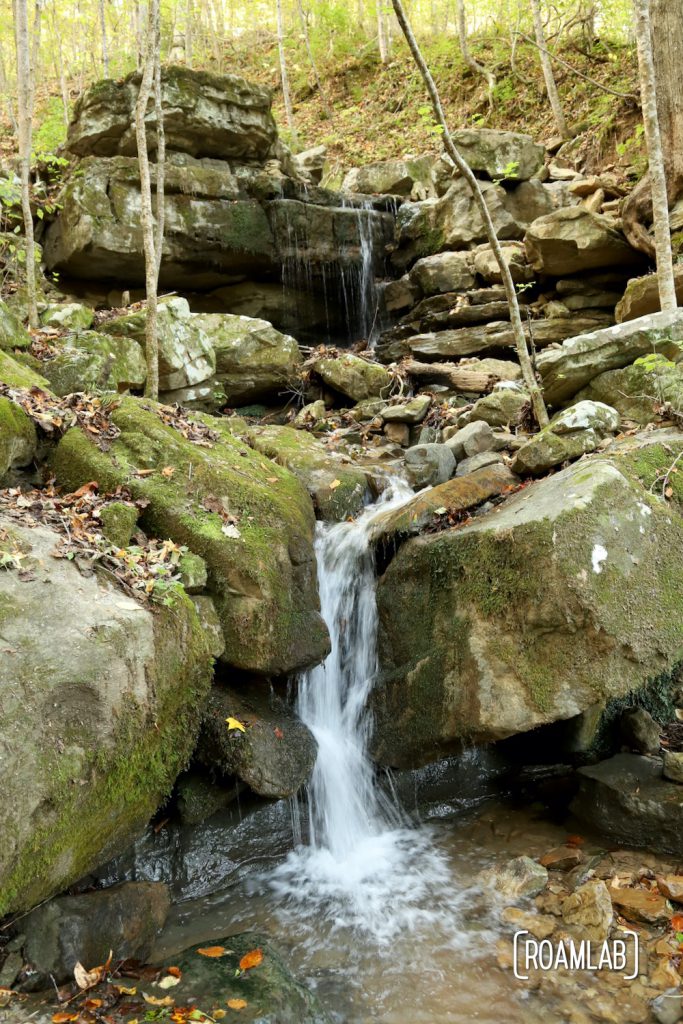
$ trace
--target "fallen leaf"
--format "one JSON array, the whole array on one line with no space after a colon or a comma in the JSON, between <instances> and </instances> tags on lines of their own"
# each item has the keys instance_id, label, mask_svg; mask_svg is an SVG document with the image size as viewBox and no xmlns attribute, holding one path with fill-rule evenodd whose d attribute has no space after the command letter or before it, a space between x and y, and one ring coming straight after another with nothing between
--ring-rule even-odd
<instances>
[{"instance_id":1,"label":"fallen leaf","mask_svg":"<svg viewBox=\"0 0 683 1024\"><path fill-rule=\"evenodd\" d=\"M197 953L200 955L211 958L217 958L225 955L228 951L225 947L219 946L212 946L197 949ZM233 719L229 719L226 721L236 721ZM238 726L243 729L243 728L238 722Z\"/></svg>"},{"instance_id":2,"label":"fallen leaf","mask_svg":"<svg viewBox=\"0 0 683 1024\"><path fill-rule=\"evenodd\" d=\"M276 477L268 477L266 482L273 484L278 482L278 478Z\"/></svg>"},{"instance_id":3,"label":"fallen leaf","mask_svg":"<svg viewBox=\"0 0 683 1024\"><path fill-rule=\"evenodd\" d=\"M683 931L683 914L675 914L671 919L671 926L674 932L679 932Z\"/></svg>"},{"instance_id":4,"label":"fallen leaf","mask_svg":"<svg viewBox=\"0 0 683 1024\"><path fill-rule=\"evenodd\" d=\"M168 989L175 986L179 984L180 978L172 975L168 975L157 983L159 988L164 989Z\"/></svg>"},{"instance_id":5,"label":"fallen leaf","mask_svg":"<svg viewBox=\"0 0 683 1024\"><path fill-rule=\"evenodd\" d=\"M260 966L263 961L263 951L259 948L250 951L240 959L239 966L241 970L248 970Z\"/></svg>"},{"instance_id":6,"label":"fallen leaf","mask_svg":"<svg viewBox=\"0 0 683 1024\"><path fill-rule=\"evenodd\" d=\"M672 497L674 492L672 487L671 486L667 486L664 493L666 498L670 498Z\"/></svg>"},{"instance_id":7,"label":"fallen leaf","mask_svg":"<svg viewBox=\"0 0 683 1024\"><path fill-rule=\"evenodd\" d=\"M171 996L159 997L148 995L143 992L142 994L144 1001L150 1005L159 1007L168 1006L174 1006L174 1001Z\"/></svg>"},{"instance_id":8,"label":"fallen leaf","mask_svg":"<svg viewBox=\"0 0 683 1024\"><path fill-rule=\"evenodd\" d=\"M72 1013L62 1012L57 1013L53 1014L51 1019L54 1024L67 1024L67 1022L73 1021L77 1019L77 1015Z\"/></svg>"},{"instance_id":9,"label":"fallen leaf","mask_svg":"<svg viewBox=\"0 0 683 1024\"><path fill-rule=\"evenodd\" d=\"M182 977L182 973L180 969L176 966L170 966L166 969L167 973L175 977L180 978Z\"/></svg>"},{"instance_id":10,"label":"fallen leaf","mask_svg":"<svg viewBox=\"0 0 683 1024\"><path fill-rule=\"evenodd\" d=\"M330 490L334 490L338 488L341 484L341 481L338 479L334 479L329 486Z\"/></svg>"},{"instance_id":11,"label":"fallen leaf","mask_svg":"<svg viewBox=\"0 0 683 1024\"><path fill-rule=\"evenodd\" d=\"M98 998L91 998L86 1000L84 1004L86 1009L91 1010L100 1008L103 1004L103 1000Z\"/></svg>"},{"instance_id":12,"label":"fallen leaf","mask_svg":"<svg viewBox=\"0 0 683 1024\"><path fill-rule=\"evenodd\" d=\"M566 839L566 846L578 847L582 846L585 842L585 838L578 834L569 835Z\"/></svg>"},{"instance_id":13,"label":"fallen leaf","mask_svg":"<svg viewBox=\"0 0 683 1024\"><path fill-rule=\"evenodd\" d=\"M275 727L273 731L275 736L278 740L282 740L284 736L283 732L279 727Z\"/></svg>"},{"instance_id":14,"label":"fallen leaf","mask_svg":"<svg viewBox=\"0 0 683 1024\"><path fill-rule=\"evenodd\" d=\"M227 1016L226 1011L221 1009L217 1009L212 1011L212 1015L214 1020L218 1020L222 1019Z\"/></svg>"},{"instance_id":15,"label":"fallen leaf","mask_svg":"<svg viewBox=\"0 0 683 1024\"><path fill-rule=\"evenodd\" d=\"M434 514L437 515L442 515L446 514L448 510L445 506L441 506L441 507L434 509Z\"/></svg>"},{"instance_id":16,"label":"fallen leaf","mask_svg":"<svg viewBox=\"0 0 683 1024\"><path fill-rule=\"evenodd\" d=\"M229 717L225 719L228 730L238 730L244 733L247 731L244 726L240 721L233 717ZM200 949L198 952L202 952Z\"/></svg>"},{"instance_id":17,"label":"fallen leaf","mask_svg":"<svg viewBox=\"0 0 683 1024\"><path fill-rule=\"evenodd\" d=\"M175 471L175 467L171 466L166 466L162 468L161 472L164 477L170 479L173 475Z\"/></svg>"},{"instance_id":18,"label":"fallen leaf","mask_svg":"<svg viewBox=\"0 0 683 1024\"><path fill-rule=\"evenodd\" d=\"M74 976L77 986L83 991L90 989L100 982L102 974L102 967L97 967L88 972L79 961L74 965Z\"/></svg>"},{"instance_id":19,"label":"fallen leaf","mask_svg":"<svg viewBox=\"0 0 683 1024\"><path fill-rule=\"evenodd\" d=\"M116 984L114 987L123 995L134 996L137 994L137 987L124 987L126 986Z\"/></svg>"},{"instance_id":20,"label":"fallen leaf","mask_svg":"<svg viewBox=\"0 0 683 1024\"><path fill-rule=\"evenodd\" d=\"M227 1004L231 1009L238 1010L245 1008L248 1004L246 1000L241 998L232 998L234 999L227 1000Z\"/></svg>"}]
</instances>

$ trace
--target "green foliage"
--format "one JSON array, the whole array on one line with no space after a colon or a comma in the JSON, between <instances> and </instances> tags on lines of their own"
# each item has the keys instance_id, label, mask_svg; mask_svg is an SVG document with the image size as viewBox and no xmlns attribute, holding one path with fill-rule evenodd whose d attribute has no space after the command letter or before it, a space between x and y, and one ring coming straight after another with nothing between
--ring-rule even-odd
<instances>
[{"instance_id":1,"label":"green foliage","mask_svg":"<svg viewBox=\"0 0 683 1024\"><path fill-rule=\"evenodd\" d=\"M617 144L616 149L620 157L625 157L630 163L629 171L635 179L639 179L645 174L648 165L648 161L644 137L644 128L642 124L638 124L635 128L634 133L621 143Z\"/></svg>"},{"instance_id":2,"label":"green foliage","mask_svg":"<svg viewBox=\"0 0 683 1024\"><path fill-rule=\"evenodd\" d=\"M38 162L56 168L68 166L68 162L65 158L57 155L57 150L64 142L66 138L66 129L64 124L62 102L54 96L48 102L43 116L34 132L33 143L33 159Z\"/></svg>"},{"instance_id":3,"label":"green foliage","mask_svg":"<svg viewBox=\"0 0 683 1024\"><path fill-rule=\"evenodd\" d=\"M431 106L427 105L420 106L417 112L427 136L440 137L443 133L443 126L435 121Z\"/></svg>"}]
</instances>

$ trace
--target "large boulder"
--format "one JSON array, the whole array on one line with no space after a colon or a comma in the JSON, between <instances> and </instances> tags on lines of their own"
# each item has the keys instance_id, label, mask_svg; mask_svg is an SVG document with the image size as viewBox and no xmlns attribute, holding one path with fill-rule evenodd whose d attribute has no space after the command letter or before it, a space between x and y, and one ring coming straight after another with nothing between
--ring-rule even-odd
<instances>
[{"instance_id":1,"label":"large boulder","mask_svg":"<svg viewBox=\"0 0 683 1024\"><path fill-rule=\"evenodd\" d=\"M260 795L272 798L286 798L292 796L309 781L317 756L317 745L310 731L280 700L272 699L264 687L253 686L248 693L237 692L221 685L213 688L205 711L197 756L207 767L238 778ZM230 718L240 724L235 727Z\"/></svg>"},{"instance_id":2,"label":"large boulder","mask_svg":"<svg viewBox=\"0 0 683 1024\"><path fill-rule=\"evenodd\" d=\"M56 394L62 396L75 392L122 391L129 389L141 390L144 386L147 373L144 351L140 344L132 338L114 336L92 331L83 331L66 337L54 358L45 360L42 365L42 371Z\"/></svg>"},{"instance_id":3,"label":"large boulder","mask_svg":"<svg viewBox=\"0 0 683 1024\"><path fill-rule=\"evenodd\" d=\"M453 133L453 140L459 152L475 174L483 175L492 180L505 180L511 182L520 182L539 175L545 164L545 147L534 142L531 136L515 132L490 129L459 129Z\"/></svg>"},{"instance_id":4,"label":"large boulder","mask_svg":"<svg viewBox=\"0 0 683 1024\"><path fill-rule=\"evenodd\" d=\"M466 526L409 540L392 560L378 586L380 674L371 699L375 718L374 752L380 763L405 766L428 761L463 743L492 741L576 715L599 701L627 693L673 666L680 656L683 626L675 610L683 599L683 519L667 502L654 497L628 475L628 465L596 458L567 469L512 496L503 505Z\"/></svg>"},{"instance_id":5,"label":"large boulder","mask_svg":"<svg viewBox=\"0 0 683 1024\"><path fill-rule=\"evenodd\" d=\"M19 406L6 396L0 396L0 482L11 469L27 466L32 462L37 451L38 441L34 423Z\"/></svg>"},{"instance_id":6,"label":"large boulder","mask_svg":"<svg viewBox=\"0 0 683 1024\"><path fill-rule=\"evenodd\" d=\"M111 421L121 433L105 452L91 436L76 426L63 436L52 459L59 482L73 489L93 479L109 492L125 485L134 497L147 500L140 524L157 536L170 537L205 559L208 569L208 589L214 598L227 648L222 658L234 667L266 675L287 673L320 660L328 651L327 631L319 615L312 542L315 523L312 503L301 483L285 469L252 451L246 443L232 435L229 421L209 417L191 422L176 420L170 410L142 400L126 398L111 413Z\"/></svg>"},{"instance_id":7,"label":"large boulder","mask_svg":"<svg viewBox=\"0 0 683 1024\"><path fill-rule=\"evenodd\" d=\"M267 89L234 75L218 75L194 71L181 66L166 66L162 72L162 100L164 108L164 128L167 147L198 157L237 158L254 160L263 159L269 155L278 135L271 111L271 95ZM96 83L83 93L76 104L67 137L66 147L70 153L79 156L136 156L134 113L141 77L139 72L134 72L122 80L105 79ZM153 108L146 118L150 150L156 148L156 120Z\"/></svg>"},{"instance_id":8,"label":"large boulder","mask_svg":"<svg viewBox=\"0 0 683 1024\"><path fill-rule=\"evenodd\" d=\"M341 186L343 191L354 193L399 195L403 198L422 199L435 194L433 177L438 158L429 154L421 156L408 156L400 158L378 161L358 167L351 168L344 176Z\"/></svg>"},{"instance_id":9,"label":"large boulder","mask_svg":"<svg viewBox=\"0 0 683 1024\"><path fill-rule=\"evenodd\" d=\"M516 473L539 475L556 466L594 451L605 437L617 432L619 425L619 414L615 409L603 403L584 400L557 414L546 428L536 434L516 452L512 467Z\"/></svg>"},{"instance_id":10,"label":"large boulder","mask_svg":"<svg viewBox=\"0 0 683 1024\"><path fill-rule=\"evenodd\" d=\"M21 552L21 572L10 568L0 573L0 615L3 646L0 673L3 707L0 740L3 785L0 794L3 840L0 849L0 915L25 910L64 888L126 848L140 834L190 756L198 733L202 704L210 686L212 658L194 607L182 590L176 590L169 604L159 606L154 613L96 574L82 575L75 562L53 557L61 535L42 525L30 528L3 516L0 546Z\"/></svg>"},{"instance_id":11,"label":"large boulder","mask_svg":"<svg viewBox=\"0 0 683 1024\"><path fill-rule=\"evenodd\" d=\"M675 412L683 410L683 367L662 357L654 360L644 357L628 366L619 369L609 370L600 374L578 393L577 399L604 402L618 410L623 418L645 425L667 413L666 404Z\"/></svg>"},{"instance_id":12,"label":"large boulder","mask_svg":"<svg viewBox=\"0 0 683 1024\"><path fill-rule=\"evenodd\" d=\"M417 261L412 268L409 275L411 283L416 284L424 295L428 296L436 294L463 291L474 287L475 281L473 262L471 254L463 253L444 252L425 257Z\"/></svg>"},{"instance_id":13,"label":"large boulder","mask_svg":"<svg viewBox=\"0 0 683 1024\"><path fill-rule=\"evenodd\" d=\"M331 450L307 432L289 427L267 426L258 426L249 429L247 436L249 443L254 449L283 466L301 480L311 496L321 520L339 521L356 514L362 509L368 488L367 478L363 470L350 462L348 458Z\"/></svg>"},{"instance_id":14,"label":"large boulder","mask_svg":"<svg viewBox=\"0 0 683 1024\"><path fill-rule=\"evenodd\" d=\"M660 302L658 278L656 272L648 275L629 280L625 292L615 308L615 320L619 323L639 318L646 315L660 311L661 307ZM674 276L677 300L679 305L683 305L683 265L678 264L674 266Z\"/></svg>"},{"instance_id":15,"label":"large boulder","mask_svg":"<svg viewBox=\"0 0 683 1024\"><path fill-rule=\"evenodd\" d=\"M345 351L336 356L323 356L316 358L312 365L312 369L323 382L335 391L355 402L375 397L389 398L393 383L393 378L390 372L383 366Z\"/></svg>"},{"instance_id":16,"label":"large boulder","mask_svg":"<svg viewBox=\"0 0 683 1024\"><path fill-rule=\"evenodd\" d=\"M21 324L15 315L4 302L0 300L0 350L27 349L31 343L31 337Z\"/></svg>"},{"instance_id":17,"label":"large boulder","mask_svg":"<svg viewBox=\"0 0 683 1024\"><path fill-rule=\"evenodd\" d=\"M529 226L525 238L527 257L534 268L541 273L558 277L604 267L635 267L642 264L642 256L628 244L622 233L616 229L607 218L590 212L581 207L572 207L555 211L537 219Z\"/></svg>"},{"instance_id":18,"label":"large boulder","mask_svg":"<svg viewBox=\"0 0 683 1024\"><path fill-rule=\"evenodd\" d=\"M651 354L659 354L671 359L680 359L683 340L683 312L678 311L671 313L658 313L587 334L570 337L561 345L540 354L537 361L545 398L550 405L557 405L567 401L599 375L607 371L627 366L639 357Z\"/></svg>"}]
</instances>

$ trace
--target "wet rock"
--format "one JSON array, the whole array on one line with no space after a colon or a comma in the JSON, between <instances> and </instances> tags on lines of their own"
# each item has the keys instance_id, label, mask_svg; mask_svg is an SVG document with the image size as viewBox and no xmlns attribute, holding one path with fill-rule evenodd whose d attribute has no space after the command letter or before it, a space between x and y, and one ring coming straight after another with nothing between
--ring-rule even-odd
<instances>
[{"instance_id":1,"label":"wet rock","mask_svg":"<svg viewBox=\"0 0 683 1024\"><path fill-rule=\"evenodd\" d=\"M683 565L679 515L671 504L655 497L632 478L628 464L595 457L530 486L464 527L411 539L401 546L378 582L380 674L370 699L375 717L374 754L383 764L412 765L433 759L467 741L489 741L529 730L545 722L568 719L608 697L627 694L668 669L677 659L682 632L666 606L678 606L681 578L671 565Z\"/></svg>"},{"instance_id":2,"label":"wet rock","mask_svg":"<svg viewBox=\"0 0 683 1024\"><path fill-rule=\"evenodd\" d=\"M662 853L669 853L680 857L683 853L683 805L680 787L675 783L663 779L661 761L640 755L621 753L596 765L582 767L577 771L581 787L571 807L577 816L595 826L599 832L619 843L644 847Z\"/></svg>"},{"instance_id":3,"label":"wet rock","mask_svg":"<svg viewBox=\"0 0 683 1024\"><path fill-rule=\"evenodd\" d=\"M505 923L513 926L516 931L523 930L541 940L549 937L557 929L557 920L550 915L540 914L521 910L515 907L508 907L501 913L501 918Z\"/></svg>"},{"instance_id":4,"label":"wet rock","mask_svg":"<svg viewBox=\"0 0 683 1024\"><path fill-rule=\"evenodd\" d=\"M521 182L540 174L545 162L545 148L534 141L531 136L519 133L490 129L461 129L453 132L453 139L458 150L475 174L484 175L492 180L504 179L509 182Z\"/></svg>"},{"instance_id":5,"label":"wet rock","mask_svg":"<svg viewBox=\"0 0 683 1024\"><path fill-rule=\"evenodd\" d=\"M610 886L608 891L613 904L621 915L630 921L648 924L663 924L668 923L671 916L671 909L665 898L657 890L615 887Z\"/></svg>"},{"instance_id":6,"label":"wet rock","mask_svg":"<svg viewBox=\"0 0 683 1024\"><path fill-rule=\"evenodd\" d=\"M366 475L360 467L351 463L349 459L329 449L310 434L287 427L268 426L250 428L248 434L249 444L257 451L285 467L302 482L311 496L321 518L330 521L339 521L357 513L363 506L368 484Z\"/></svg>"},{"instance_id":7,"label":"wet rock","mask_svg":"<svg viewBox=\"0 0 683 1024\"><path fill-rule=\"evenodd\" d=\"M540 862L544 867L554 870L568 870L574 868L584 859L580 849L570 846L560 846L549 851L540 858Z\"/></svg>"},{"instance_id":8,"label":"wet rock","mask_svg":"<svg viewBox=\"0 0 683 1024\"><path fill-rule=\"evenodd\" d=\"M195 1003L208 1013L225 1007L228 1000L236 999L243 1000L245 1004L239 1011L229 1010L232 1015L239 1014L239 1019L250 1024L330 1024L329 1019L312 993L295 979L287 969L281 957L266 936L256 933L242 933L221 939L212 940L211 944L223 946L226 951L224 956L213 958L197 955L198 946L188 950L178 962L182 975L180 983L173 990L174 996L180 1004ZM243 972L238 969L241 957L258 948L264 956L259 966Z\"/></svg>"},{"instance_id":9,"label":"wet rock","mask_svg":"<svg viewBox=\"0 0 683 1024\"><path fill-rule=\"evenodd\" d=\"M410 429L408 424L402 423L391 422L384 425L384 434L390 441L403 447L407 447L410 442Z\"/></svg>"},{"instance_id":10,"label":"wet rock","mask_svg":"<svg viewBox=\"0 0 683 1024\"><path fill-rule=\"evenodd\" d=\"M602 942L608 938L613 920L613 907L609 891L604 881L593 878L581 885L562 902L562 920L569 932L579 941Z\"/></svg>"},{"instance_id":11,"label":"wet rock","mask_svg":"<svg viewBox=\"0 0 683 1024\"><path fill-rule=\"evenodd\" d=\"M550 405L557 405L567 401L601 373L630 365L636 358L652 353L659 353L668 358L676 358L679 351L678 345L683 339L683 313L658 313L634 321L568 339L558 347L544 352L538 356L537 363L546 400Z\"/></svg>"},{"instance_id":12,"label":"wet rock","mask_svg":"<svg viewBox=\"0 0 683 1024\"><path fill-rule=\"evenodd\" d=\"M405 457L406 473L410 484L416 490L426 486L430 486L443 483L450 478L455 470L456 461L451 450L444 444L427 443L417 445L407 449Z\"/></svg>"},{"instance_id":13,"label":"wet rock","mask_svg":"<svg viewBox=\"0 0 683 1024\"><path fill-rule=\"evenodd\" d=\"M409 274L410 281L418 287L426 297L441 293L462 292L474 287L475 283L473 260L471 254L466 252L444 252L425 257L415 263Z\"/></svg>"},{"instance_id":14,"label":"wet rock","mask_svg":"<svg viewBox=\"0 0 683 1024\"><path fill-rule=\"evenodd\" d=\"M668 899L678 902L683 902L683 875L667 875L656 877L657 885L661 893Z\"/></svg>"},{"instance_id":15,"label":"wet rock","mask_svg":"<svg viewBox=\"0 0 683 1024\"><path fill-rule=\"evenodd\" d=\"M397 404L390 406L386 406L382 409L380 414L385 422L400 422L415 425L421 423L427 414L430 408L432 400L429 395L418 395L402 404Z\"/></svg>"},{"instance_id":16,"label":"wet rock","mask_svg":"<svg viewBox=\"0 0 683 1024\"><path fill-rule=\"evenodd\" d=\"M0 299L0 350L10 351L16 349L25 349L30 347L31 341L31 337L23 327L18 319L15 315L4 302Z\"/></svg>"},{"instance_id":17,"label":"wet rock","mask_svg":"<svg viewBox=\"0 0 683 1024\"><path fill-rule=\"evenodd\" d=\"M108 492L125 485L135 499L148 500L141 517L142 528L185 545L206 560L209 578L208 591L214 599L226 643L225 660L237 668L264 674L280 674L319 660L327 653L328 639L319 615L312 542L315 523L313 505L303 485L287 470L250 449L248 444L232 434L230 419L205 417L194 422L213 432L204 446L191 442L174 424L163 421L154 403L126 397L109 415L121 432L106 453L78 426L65 433L53 456L54 469L61 484L74 490L94 478ZM161 474L160 470L170 465L176 469L171 476ZM143 477L138 473L145 468L154 471Z\"/></svg>"},{"instance_id":18,"label":"wet rock","mask_svg":"<svg viewBox=\"0 0 683 1024\"><path fill-rule=\"evenodd\" d=\"M56 394L62 396L80 391L92 393L107 391L143 390L147 372L144 350L137 340L86 330L66 337L55 358L47 360L42 364L42 371Z\"/></svg>"},{"instance_id":19,"label":"wet rock","mask_svg":"<svg viewBox=\"0 0 683 1024\"><path fill-rule=\"evenodd\" d=\"M503 463L503 457L499 452L487 451L468 457L457 464L456 477L463 477L493 465Z\"/></svg>"},{"instance_id":20,"label":"wet rock","mask_svg":"<svg viewBox=\"0 0 683 1024\"><path fill-rule=\"evenodd\" d=\"M105 963L112 949L118 959L132 958L146 961L150 954L156 937L166 921L170 906L169 893L166 884L158 882L129 882L111 888L76 896L63 896L53 900L31 912L22 922L22 930L25 934L24 953L26 960L37 973L31 973L28 980L22 987L33 990L50 987L50 975L58 985L72 978L75 965L79 962L89 966Z\"/></svg>"},{"instance_id":21,"label":"wet rock","mask_svg":"<svg viewBox=\"0 0 683 1024\"><path fill-rule=\"evenodd\" d=\"M642 277L633 278L628 282L625 293L617 305L615 312L616 323L624 322L661 311L657 274L653 273ZM674 265L674 275L676 294L679 305L683 305L683 265Z\"/></svg>"},{"instance_id":22,"label":"wet rock","mask_svg":"<svg viewBox=\"0 0 683 1024\"><path fill-rule=\"evenodd\" d=\"M643 754L658 753L660 748L661 734L661 728L648 711L642 708L634 708L624 712L620 720L620 732L623 743L633 752Z\"/></svg>"},{"instance_id":23,"label":"wet rock","mask_svg":"<svg viewBox=\"0 0 683 1024\"><path fill-rule=\"evenodd\" d=\"M60 537L43 526L27 529L8 519L2 526L23 552L22 567L31 578L7 570L0 575L3 645L7 648L0 662L0 683L5 700L0 736L5 777L0 797L3 837L0 853L0 914L26 909L66 887L129 845L142 831L192 751L199 726L199 708L209 688L212 664L207 642L190 599L178 590L171 606L160 605L153 613L97 575L83 576L73 561L51 557Z\"/></svg>"},{"instance_id":24,"label":"wet rock","mask_svg":"<svg viewBox=\"0 0 683 1024\"><path fill-rule=\"evenodd\" d=\"M164 126L168 149L205 157L262 159L268 156L278 133L270 110L271 100L269 90L233 75L221 76L173 65L164 68L162 79L162 100L164 107ZM78 100L68 132L66 149L76 156L135 156L134 111L141 76L136 71L122 80L103 80L88 88ZM149 148L155 147L155 116L153 110L148 117Z\"/></svg>"},{"instance_id":25,"label":"wet rock","mask_svg":"<svg viewBox=\"0 0 683 1024\"><path fill-rule=\"evenodd\" d=\"M678 986L678 981L675 986L666 990L656 997L651 1003L651 1007L654 1018L658 1024L676 1024L683 1019L683 997Z\"/></svg>"},{"instance_id":26,"label":"wet rock","mask_svg":"<svg viewBox=\"0 0 683 1024\"><path fill-rule=\"evenodd\" d=\"M642 257L627 242L622 233L616 230L608 219L579 207L572 207L555 211L537 219L530 225L525 236L525 246L528 259L536 271L557 277L607 267L635 267L642 264Z\"/></svg>"},{"instance_id":27,"label":"wet rock","mask_svg":"<svg viewBox=\"0 0 683 1024\"><path fill-rule=\"evenodd\" d=\"M177 805L180 821L183 826L190 827L202 823L237 799L241 788L245 788L242 783L235 781L229 783L213 779L206 773L194 768L180 776L176 783Z\"/></svg>"},{"instance_id":28,"label":"wet rock","mask_svg":"<svg viewBox=\"0 0 683 1024\"><path fill-rule=\"evenodd\" d=\"M665 778L679 784L683 784L683 753L679 752L665 750L663 754L663 773Z\"/></svg>"},{"instance_id":29,"label":"wet rock","mask_svg":"<svg viewBox=\"0 0 683 1024\"><path fill-rule=\"evenodd\" d=\"M445 437L445 442L453 453L457 461L484 452L490 451L496 446L493 431L489 425L483 421L468 423L465 427L456 430L449 437Z\"/></svg>"},{"instance_id":30,"label":"wet rock","mask_svg":"<svg viewBox=\"0 0 683 1024\"><path fill-rule=\"evenodd\" d=\"M536 896L544 889L548 882L548 871L538 863L527 856L520 856L509 861L505 864L488 869L479 876L482 884L487 887L492 888L501 898L513 900Z\"/></svg>"},{"instance_id":31,"label":"wet rock","mask_svg":"<svg viewBox=\"0 0 683 1024\"><path fill-rule=\"evenodd\" d=\"M225 653L226 647L225 640L220 620L213 600L208 594L196 594L190 596L198 616L200 624L209 647L209 652L213 658L218 659Z\"/></svg>"},{"instance_id":32,"label":"wet rock","mask_svg":"<svg viewBox=\"0 0 683 1024\"><path fill-rule=\"evenodd\" d=\"M419 533L424 526L435 521L435 516L464 511L474 507L514 486L519 482L517 477L504 465L498 463L473 472L466 477L456 477L432 488L401 507L378 519L373 539L387 538L394 535Z\"/></svg>"},{"instance_id":33,"label":"wet rock","mask_svg":"<svg viewBox=\"0 0 683 1024\"><path fill-rule=\"evenodd\" d=\"M40 322L45 326L69 330L86 330L90 328L94 319L94 311L89 307L78 303L51 304L40 314Z\"/></svg>"},{"instance_id":34,"label":"wet rock","mask_svg":"<svg viewBox=\"0 0 683 1024\"><path fill-rule=\"evenodd\" d=\"M256 685L251 686L248 693L238 693L222 685L213 687L208 701L197 751L198 759L209 768L217 769L227 775L235 775L261 796L283 798L292 796L310 779L317 753L316 742L307 727L288 710L282 701L272 699ZM228 727L227 718L234 718L243 725L244 730Z\"/></svg>"},{"instance_id":35,"label":"wet rock","mask_svg":"<svg viewBox=\"0 0 683 1024\"><path fill-rule=\"evenodd\" d=\"M501 247L504 260L508 267L515 283L524 283L532 281L535 276L534 270L528 263L523 244L519 243L507 243ZM502 284L502 276L500 267L491 247L487 245L477 250L474 263L476 272L487 284Z\"/></svg>"},{"instance_id":36,"label":"wet rock","mask_svg":"<svg viewBox=\"0 0 683 1024\"><path fill-rule=\"evenodd\" d=\"M495 386L493 391L476 402L468 414L469 423L480 421L494 427L506 427L517 426L528 416L530 409L530 402L527 392L519 385L514 387L504 386Z\"/></svg>"},{"instance_id":37,"label":"wet rock","mask_svg":"<svg viewBox=\"0 0 683 1024\"><path fill-rule=\"evenodd\" d=\"M393 381L392 375L385 367L350 353L342 353L337 358L325 357L316 359L312 367L315 373L331 388L356 402L366 399L380 396L386 399L390 393Z\"/></svg>"}]
</instances>

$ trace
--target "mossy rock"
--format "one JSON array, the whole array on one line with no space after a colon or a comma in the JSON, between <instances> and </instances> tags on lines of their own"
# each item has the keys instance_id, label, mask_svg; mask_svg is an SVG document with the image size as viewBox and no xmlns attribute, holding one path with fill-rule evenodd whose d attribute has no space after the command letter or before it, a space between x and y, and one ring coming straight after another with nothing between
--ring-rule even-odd
<instances>
[{"instance_id":1,"label":"mossy rock","mask_svg":"<svg viewBox=\"0 0 683 1024\"><path fill-rule=\"evenodd\" d=\"M308 433L288 427L250 427L247 437L254 449L288 469L301 480L312 497L320 518L330 521L340 521L358 512L363 506L368 487L366 475L362 470L332 452Z\"/></svg>"},{"instance_id":2,"label":"mossy rock","mask_svg":"<svg viewBox=\"0 0 683 1024\"><path fill-rule=\"evenodd\" d=\"M113 545L119 548L124 548L129 545L133 534L136 528L140 512L137 506L120 501L113 501L102 508L100 515L103 536Z\"/></svg>"},{"instance_id":3,"label":"mossy rock","mask_svg":"<svg viewBox=\"0 0 683 1024\"><path fill-rule=\"evenodd\" d=\"M130 389L141 390L144 386L147 371L144 353L138 342L129 338L112 336L93 331L83 331L67 337L56 357L43 363L42 369L54 392L61 396L81 391L91 393L106 391L124 391Z\"/></svg>"},{"instance_id":4,"label":"mossy rock","mask_svg":"<svg viewBox=\"0 0 683 1024\"><path fill-rule=\"evenodd\" d=\"M12 388L30 388L35 386L50 391L50 384L48 380L25 363L20 352L17 359L13 358L9 353L0 350L0 383L6 384Z\"/></svg>"},{"instance_id":5,"label":"mossy rock","mask_svg":"<svg viewBox=\"0 0 683 1024\"><path fill-rule=\"evenodd\" d=\"M129 846L142 831L188 761L196 739L202 707L211 682L212 659L193 604L178 586L169 605L150 611L98 575L82 576L73 562L52 557L60 535L42 526L30 530L6 520L25 548L21 567L31 572L21 579L13 569L0 572L0 630L6 650L0 662L0 689L4 695L0 743L3 751L3 784L0 793L3 841L0 845L0 916L28 909L65 888Z\"/></svg>"},{"instance_id":6,"label":"mossy rock","mask_svg":"<svg viewBox=\"0 0 683 1024\"><path fill-rule=\"evenodd\" d=\"M40 316L40 322L45 326L69 330L86 330L90 328L94 319L94 312L91 307L78 303L73 302L61 304L49 304Z\"/></svg>"},{"instance_id":7,"label":"mossy rock","mask_svg":"<svg viewBox=\"0 0 683 1024\"><path fill-rule=\"evenodd\" d=\"M470 525L407 541L390 564L378 586L380 678L371 698L376 721L375 754L383 764L409 765L429 761L464 743L493 741L576 715L595 704L634 690L678 663L683 653L683 519L671 504L648 493L630 471L626 458L595 456L528 487Z\"/></svg>"},{"instance_id":8,"label":"mossy rock","mask_svg":"<svg viewBox=\"0 0 683 1024\"><path fill-rule=\"evenodd\" d=\"M29 347L31 343L31 339L28 333L23 327L15 315L4 302L0 300L0 350L25 349Z\"/></svg>"},{"instance_id":9,"label":"mossy rock","mask_svg":"<svg viewBox=\"0 0 683 1024\"><path fill-rule=\"evenodd\" d=\"M37 450L37 436L35 426L23 410L16 404L6 397L0 396L0 481L10 469L26 466L32 462Z\"/></svg>"},{"instance_id":10,"label":"mossy rock","mask_svg":"<svg viewBox=\"0 0 683 1024\"><path fill-rule=\"evenodd\" d=\"M324 357L315 360L312 368L324 383L342 395L356 402L373 397L389 398L394 378L385 367L361 358L351 353L343 353L336 357Z\"/></svg>"},{"instance_id":11,"label":"mossy rock","mask_svg":"<svg viewBox=\"0 0 683 1024\"><path fill-rule=\"evenodd\" d=\"M176 429L161 420L152 402L126 397L110 416L122 433L105 453L78 426L68 431L58 445L52 463L58 482L72 490L95 478L103 490L112 491L120 485L149 503L141 515L141 526L155 537L170 538L204 558L208 568L208 590L213 595L226 643L225 661L235 667L268 675L290 672L321 660L328 651L328 635L319 613L313 548L314 516L312 504L303 486L287 470L264 460L231 433L229 421L196 416L218 433L218 440L209 447L191 443ZM172 474L161 473L165 467L173 468ZM138 471L154 471L142 477Z\"/></svg>"},{"instance_id":12,"label":"mossy rock","mask_svg":"<svg viewBox=\"0 0 683 1024\"><path fill-rule=\"evenodd\" d=\"M597 376L577 395L577 399L587 399L604 402L616 408L624 418L644 426L658 419L664 413L663 406L668 403L673 412L683 414L683 367L662 358L658 360L643 359L623 368L608 371Z\"/></svg>"}]
</instances>

